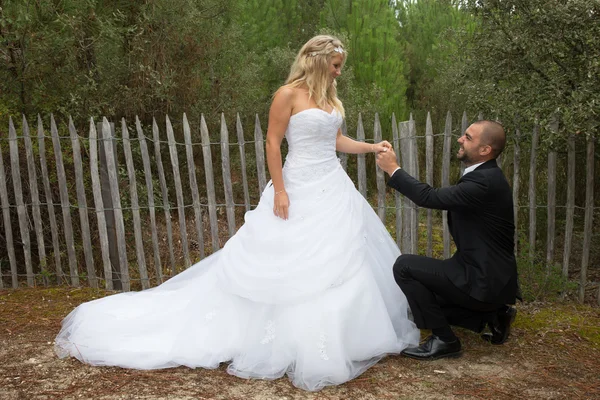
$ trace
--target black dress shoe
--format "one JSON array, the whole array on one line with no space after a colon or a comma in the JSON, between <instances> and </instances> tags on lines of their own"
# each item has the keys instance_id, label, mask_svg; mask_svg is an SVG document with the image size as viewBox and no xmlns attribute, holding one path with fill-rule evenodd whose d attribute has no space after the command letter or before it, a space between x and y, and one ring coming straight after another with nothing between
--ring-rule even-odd
<instances>
[{"instance_id":1,"label":"black dress shoe","mask_svg":"<svg viewBox=\"0 0 600 400\"><path fill-rule=\"evenodd\" d=\"M497 317L497 323L493 322L488 323L491 333L485 333L480 336L484 339L495 345L499 345L504 343L507 339L510 334L511 325L514 321L516 317L517 311L514 307L508 307L498 312Z\"/></svg>"},{"instance_id":2,"label":"black dress shoe","mask_svg":"<svg viewBox=\"0 0 600 400\"><path fill-rule=\"evenodd\" d=\"M462 354L460 339L457 339L451 342L445 342L435 335L431 335L424 343L417 347L406 348L401 354L411 358L422 360L434 360L447 357L451 358L458 357Z\"/></svg>"}]
</instances>

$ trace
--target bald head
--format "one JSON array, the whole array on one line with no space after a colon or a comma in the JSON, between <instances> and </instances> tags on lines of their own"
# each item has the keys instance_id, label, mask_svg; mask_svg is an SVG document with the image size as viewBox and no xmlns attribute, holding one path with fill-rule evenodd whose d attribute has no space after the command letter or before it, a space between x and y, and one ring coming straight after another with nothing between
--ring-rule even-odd
<instances>
[{"instance_id":1,"label":"bald head","mask_svg":"<svg viewBox=\"0 0 600 400\"><path fill-rule=\"evenodd\" d=\"M490 155L495 159L501 154L505 147L506 141L506 135L502 125L496 121L484 120L473 123L473 125L479 125L481 129L480 144L483 145L489 145L492 150Z\"/></svg>"}]
</instances>

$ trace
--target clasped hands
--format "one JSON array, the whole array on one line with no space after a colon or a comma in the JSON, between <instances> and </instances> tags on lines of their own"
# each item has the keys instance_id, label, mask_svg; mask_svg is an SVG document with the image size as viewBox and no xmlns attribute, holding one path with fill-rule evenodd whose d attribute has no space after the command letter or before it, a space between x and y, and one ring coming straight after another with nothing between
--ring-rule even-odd
<instances>
[{"instance_id":1,"label":"clasped hands","mask_svg":"<svg viewBox=\"0 0 600 400\"><path fill-rule=\"evenodd\" d=\"M378 147L378 151L376 151L376 162L379 167L389 175L391 176L396 169L400 167L397 161L397 157L390 143L385 141L379 143L374 145L374 146Z\"/></svg>"}]
</instances>

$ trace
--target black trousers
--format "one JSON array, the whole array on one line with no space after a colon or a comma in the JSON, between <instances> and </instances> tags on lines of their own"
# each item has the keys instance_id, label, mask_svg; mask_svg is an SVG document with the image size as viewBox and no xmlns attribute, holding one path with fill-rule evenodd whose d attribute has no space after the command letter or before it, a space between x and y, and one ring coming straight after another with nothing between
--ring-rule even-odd
<instances>
[{"instance_id":1,"label":"black trousers","mask_svg":"<svg viewBox=\"0 0 600 400\"><path fill-rule=\"evenodd\" d=\"M438 260L427 257L407 254L399 257L394 265L393 271L395 280L406 296L412 312L415 324L421 329L433 329L446 327L450 325L459 326L479 333L484 329L487 322L493 322L496 317L498 311L506 305L481 302L473 298L455 286L445 274L448 268L456 268L453 260Z\"/></svg>"}]
</instances>

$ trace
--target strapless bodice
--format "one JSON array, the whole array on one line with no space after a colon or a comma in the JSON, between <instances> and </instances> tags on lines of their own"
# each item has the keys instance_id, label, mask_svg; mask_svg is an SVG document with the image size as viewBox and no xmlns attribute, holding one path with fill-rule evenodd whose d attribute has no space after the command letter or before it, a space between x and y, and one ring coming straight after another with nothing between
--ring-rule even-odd
<instances>
[{"instance_id":1,"label":"strapless bodice","mask_svg":"<svg viewBox=\"0 0 600 400\"><path fill-rule=\"evenodd\" d=\"M330 113L317 108L309 108L291 116L285 136L288 143L288 152L283 170L285 187L300 185L311 182L327 173L332 171L339 163L336 153L336 136L342 122L342 115L335 109Z\"/></svg>"}]
</instances>

